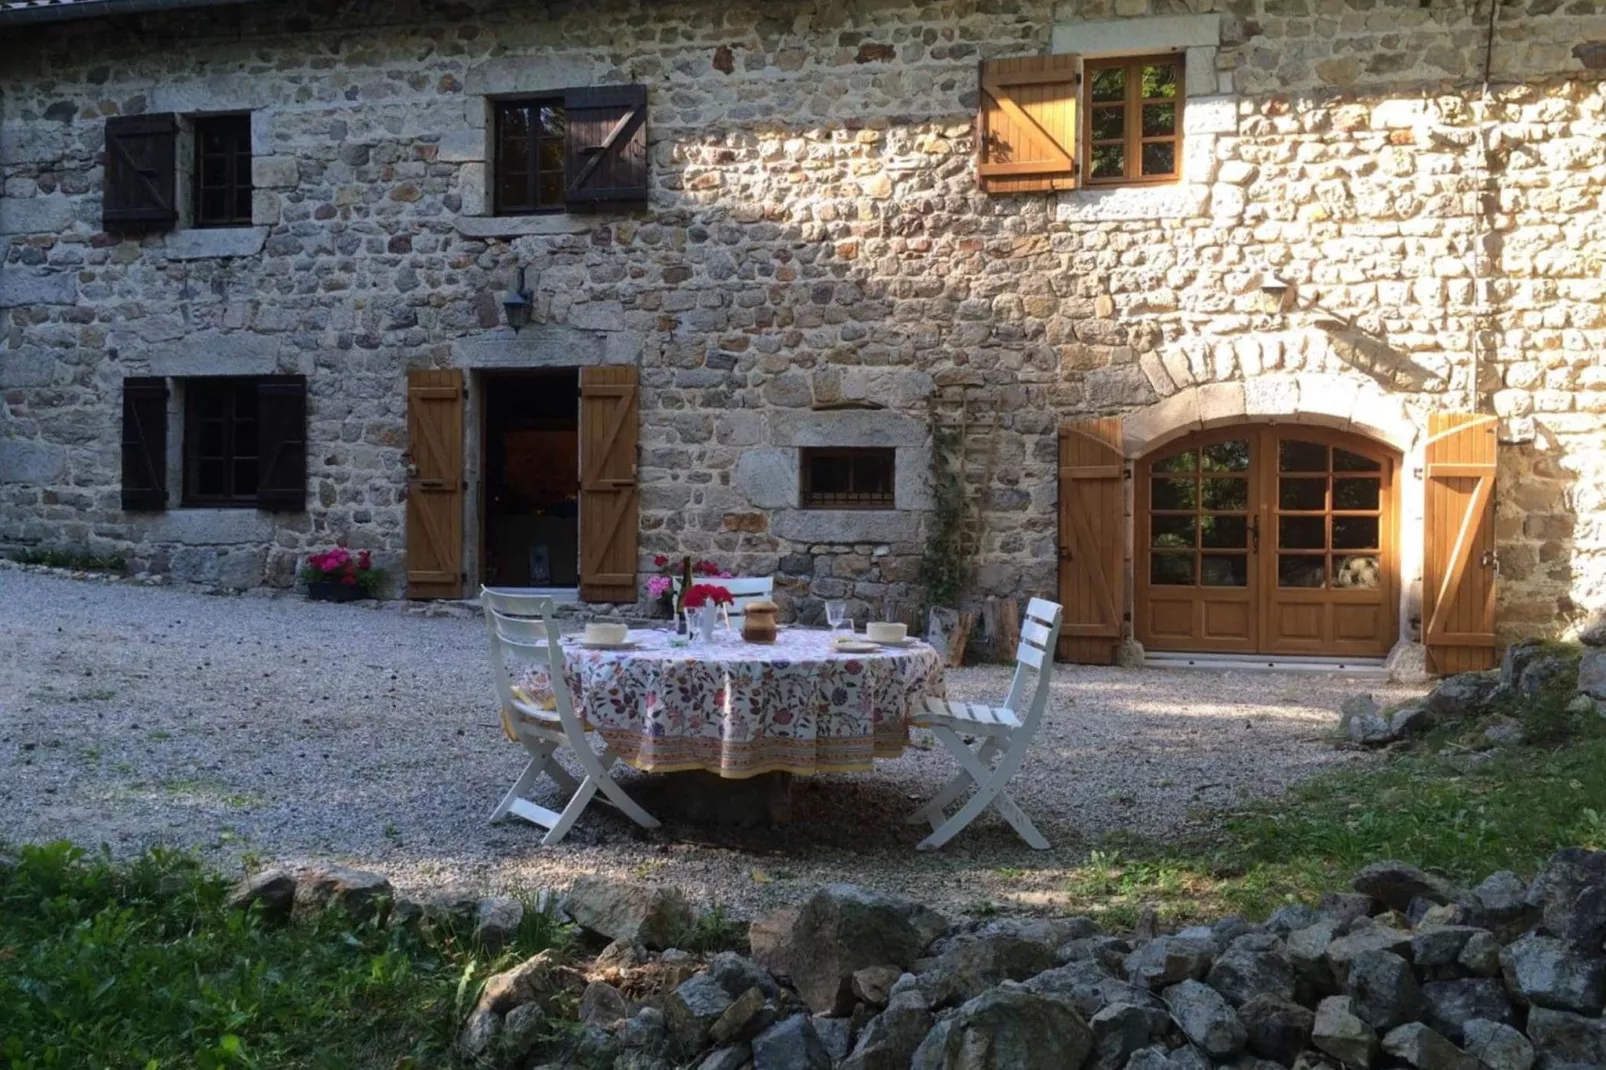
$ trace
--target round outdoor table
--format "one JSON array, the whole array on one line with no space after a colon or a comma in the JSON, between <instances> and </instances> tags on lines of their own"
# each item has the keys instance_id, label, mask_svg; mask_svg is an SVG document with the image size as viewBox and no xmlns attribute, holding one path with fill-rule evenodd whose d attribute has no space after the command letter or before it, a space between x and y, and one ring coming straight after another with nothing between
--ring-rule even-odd
<instances>
[{"instance_id":1,"label":"round outdoor table","mask_svg":"<svg viewBox=\"0 0 1606 1070\"><path fill-rule=\"evenodd\" d=\"M565 675L578 712L626 763L650 773L702 770L732 779L779 771L807 775L870 770L875 759L900 757L909 742L909 719L927 696L943 694L941 658L931 646L918 640L862 654L836 651L833 632L785 627L774 644L748 644L735 632L719 631L710 643L661 631L632 631L632 649L604 650L582 648L576 636L564 641ZM543 681L530 680L530 689L539 690Z\"/></svg>"}]
</instances>

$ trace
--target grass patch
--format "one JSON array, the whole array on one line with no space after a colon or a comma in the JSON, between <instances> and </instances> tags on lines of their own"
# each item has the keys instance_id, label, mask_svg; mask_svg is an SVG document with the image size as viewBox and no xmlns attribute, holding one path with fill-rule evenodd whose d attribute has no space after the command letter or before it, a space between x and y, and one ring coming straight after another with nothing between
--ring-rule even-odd
<instances>
[{"instance_id":1,"label":"grass patch","mask_svg":"<svg viewBox=\"0 0 1606 1070\"><path fill-rule=\"evenodd\" d=\"M1495 713L1519 719L1529 743L1473 758L1484 720L1441 732L1375 766L1320 775L1276 800L1230 815L1215 837L1167 849L1138 841L1108 841L1068 878L1073 910L1099 916L1111 925L1130 925L1145 905L1154 904L1163 920L1175 922L1240 913L1258 917L1289 902L1311 902L1324 891L1345 890L1353 872L1374 861L1397 858L1468 883L1505 868L1530 876L1557 847L1575 845L1606 848L1606 723L1595 713L1567 709L1568 694L1509 703Z\"/></svg>"},{"instance_id":2,"label":"grass patch","mask_svg":"<svg viewBox=\"0 0 1606 1070\"><path fill-rule=\"evenodd\" d=\"M127 561L121 556L97 556L67 551L26 549L14 552L11 556L17 563L85 571L94 571L127 574Z\"/></svg>"},{"instance_id":3,"label":"grass patch","mask_svg":"<svg viewBox=\"0 0 1606 1070\"><path fill-rule=\"evenodd\" d=\"M59 1067L220 1070L224 1067L363 1070L446 1063L464 1002L471 1006L487 976L543 948L562 944L569 935L547 915L528 916L515 945L492 957L455 934L425 935L332 914L282 928L226 907L227 883L183 855L158 850L124 867L65 844L23 848L14 867L0 866L0 1061L11 1070Z\"/></svg>"}]
</instances>

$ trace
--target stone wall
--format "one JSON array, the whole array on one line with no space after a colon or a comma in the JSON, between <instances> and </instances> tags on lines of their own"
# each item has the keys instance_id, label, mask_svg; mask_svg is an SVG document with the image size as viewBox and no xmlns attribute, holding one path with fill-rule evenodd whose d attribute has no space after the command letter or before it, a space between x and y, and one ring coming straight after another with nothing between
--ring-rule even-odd
<instances>
[{"instance_id":1,"label":"stone wall","mask_svg":"<svg viewBox=\"0 0 1606 1070\"><path fill-rule=\"evenodd\" d=\"M121 553L155 570L232 585L289 584L298 555L341 536L397 567L404 540L405 368L636 362L642 377L642 552L711 553L738 572L780 570L789 597L911 595L927 505L928 404L965 387L1001 414L975 595L1054 589L1056 428L1066 417L1153 413L1165 400L1218 383L1245 382L1249 417L1291 417L1329 393L1268 388L1313 375L1381 390L1388 418L1420 429L1429 410L1477 405L1503 417L1501 622L1511 632L1543 631L1606 595L1606 361L1606 222L1599 202L1606 166L1606 17L1535 0L1502 5L1495 29L1490 106L1480 104L1488 11L1456 0L1193 0L842 0L821 4L592 1L514 8L482 0L452 4L271 4L8 31L0 49L0 391L0 542ZM975 190L971 128L978 59L1052 50L1093 52L1139 46L1188 48L1185 180L1171 187L988 198ZM310 495L305 515L119 512L117 401L123 376L261 370L309 373ZM652 200L639 214L505 219L486 215L486 95L631 80L649 85ZM253 109L255 227L120 241L98 227L103 116L142 111L212 111ZM898 510L860 517L789 510L774 477L810 438L848 434L899 448ZM514 338L496 305L518 265L528 265L539 324ZM1260 284L1273 275L1292 285L1283 309L1270 312ZM883 405L878 413L821 410L849 402Z\"/></svg>"}]
</instances>

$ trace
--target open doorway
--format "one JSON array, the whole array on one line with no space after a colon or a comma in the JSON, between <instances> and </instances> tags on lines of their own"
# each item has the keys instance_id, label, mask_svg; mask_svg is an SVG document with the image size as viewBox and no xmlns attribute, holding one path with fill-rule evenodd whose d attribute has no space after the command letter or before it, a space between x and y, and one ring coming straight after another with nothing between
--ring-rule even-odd
<instances>
[{"instance_id":1,"label":"open doorway","mask_svg":"<svg viewBox=\"0 0 1606 1070\"><path fill-rule=\"evenodd\" d=\"M579 461L579 377L577 368L535 371L484 373L482 384L483 412L483 468L481 544L482 582L495 587L573 589L579 584L578 521L580 484Z\"/></svg>"}]
</instances>

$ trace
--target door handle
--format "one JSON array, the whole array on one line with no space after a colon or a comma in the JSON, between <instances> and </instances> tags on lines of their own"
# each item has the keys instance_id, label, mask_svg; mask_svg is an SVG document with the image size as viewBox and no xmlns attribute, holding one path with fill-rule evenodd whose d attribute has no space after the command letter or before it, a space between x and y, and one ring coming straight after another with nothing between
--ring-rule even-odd
<instances>
[{"instance_id":1,"label":"door handle","mask_svg":"<svg viewBox=\"0 0 1606 1070\"><path fill-rule=\"evenodd\" d=\"M1258 553L1260 549L1260 527L1259 516L1257 515L1249 518L1249 526L1252 542L1252 551Z\"/></svg>"},{"instance_id":2,"label":"door handle","mask_svg":"<svg viewBox=\"0 0 1606 1070\"><path fill-rule=\"evenodd\" d=\"M418 486L422 489L443 489L446 485L446 481L438 479L426 479L418 481Z\"/></svg>"}]
</instances>

